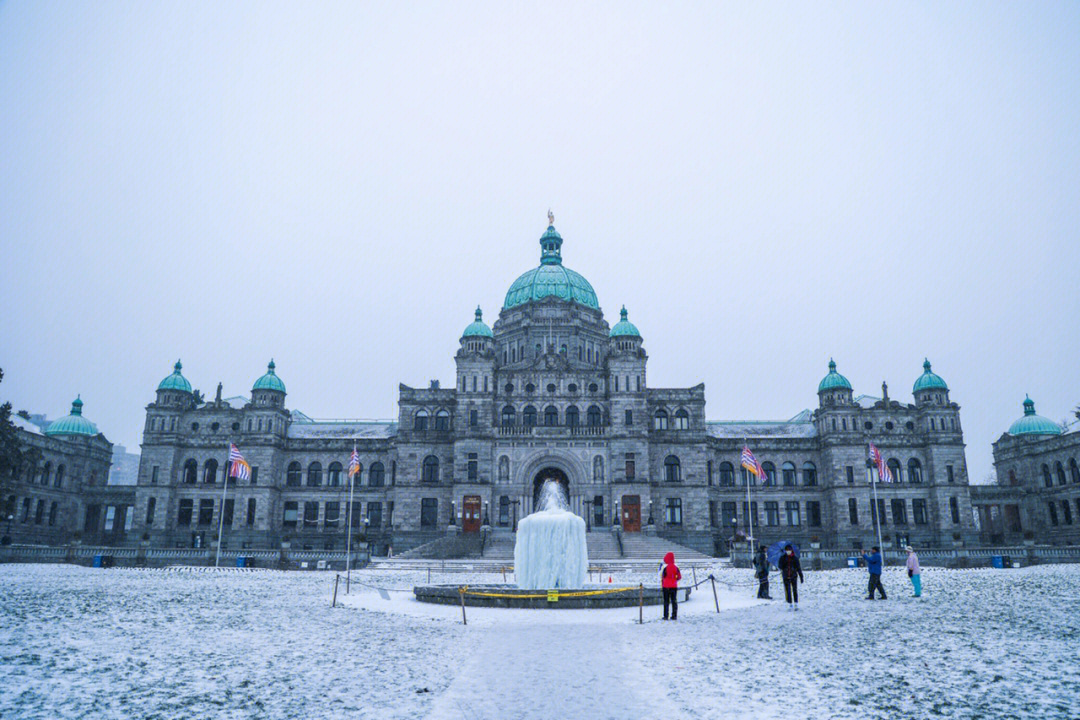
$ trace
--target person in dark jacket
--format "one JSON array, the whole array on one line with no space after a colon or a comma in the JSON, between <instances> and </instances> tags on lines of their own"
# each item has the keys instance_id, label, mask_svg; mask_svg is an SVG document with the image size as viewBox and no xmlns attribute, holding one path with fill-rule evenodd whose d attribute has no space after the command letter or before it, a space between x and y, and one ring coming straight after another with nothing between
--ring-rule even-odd
<instances>
[{"instance_id":1,"label":"person in dark jacket","mask_svg":"<svg viewBox=\"0 0 1080 720\"><path fill-rule=\"evenodd\" d=\"M753 567L755 571L755 576L759 582L758 599L772 599L769 594L769 564L766 554L767 548L763 545L759 547L759 552L755 557L753 561Z\"/></svg>"},{"instance_id":2,"label":"person in dark jacket","mask_svg":"<svg viewBox=\"0 0 1080 720\"><path fill-rule=\"evenodd\" d=\"M787 544L784 549L784 553L779 558L777 562L784 584L786 602L792 607L793 611L798 609L798 582L805 582L798 557L794 553L794 549L791 544Z\"/></svg>"},{"instance_id":3,"label":"person in dark jacket","mask_svg":"<svg viewBox=\"0 0 1080 720\"><path fill-rule=\"evenodd\" d=\"M669 604L671 608L671 620L677 620L678 607L677 594L678 581L682 578L680 570L675 564L673 552L668 552L664 557L664 565L661 577L664 610L663 619L669 620Z\"/></svg>"},{"instance_id":4,"label":"person in dark jacket","mask_svg":"<svg viewBox=\"0 0 1080 720\"><path fill-rule=\"evenodd\" d=\"M863 555L869 573L868 592L867 600L871 600L875 599L875 589L880 592L880 600L888 599L886 593L881 581L883 561L882 555L878 546L873 546L871 554L864 552Z\"/></svg>"}]
</instances>

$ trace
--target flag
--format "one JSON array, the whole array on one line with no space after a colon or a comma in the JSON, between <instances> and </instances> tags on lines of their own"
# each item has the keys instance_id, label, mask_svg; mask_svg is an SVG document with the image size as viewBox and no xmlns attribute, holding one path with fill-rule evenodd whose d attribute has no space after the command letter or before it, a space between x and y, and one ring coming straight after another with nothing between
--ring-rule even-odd
<instances>
[{"instance_id":1,"label":"flag","mask_svg":"<svg viewBox=\"0 0 1080 720\"><path fill-rule=\"evenodd\" d=\"M355 444L349 463L349 475L354 476L359 473L360 465L358 453Z\"/></svg>"},{"instance_id":2,"label":"flag","mask_svg":"<svg viewBox=\"0 0 1080 720\"><path fill-rule=\"evenodd\" d=\"M229 471L229 477L237 478L241 480L248 480L251 476L251 467L245 460L235 445L230 442L229 455L230 468Z\"/></svg>"},{"instance_id":3,"label":"flag","mask_svg":"<svg viewBox=\"0 0 1080 720\"><path fill-rule=\"evenodd\" d=\"M745 444L741 456L741 466L760 479L765 479L766 475L760 463Z\"/></svg>"},{"instance_id":4,"label":"flag","mask_svg":"<svg viewBox=\"0 0 1080 720\"><path fill-rule=\"evenodd\" d=\"M876 464L880 481L890 483L894 481L891 471L879 450L873 443L869 443L869 459Z\"/></svg>"}]
</instances>

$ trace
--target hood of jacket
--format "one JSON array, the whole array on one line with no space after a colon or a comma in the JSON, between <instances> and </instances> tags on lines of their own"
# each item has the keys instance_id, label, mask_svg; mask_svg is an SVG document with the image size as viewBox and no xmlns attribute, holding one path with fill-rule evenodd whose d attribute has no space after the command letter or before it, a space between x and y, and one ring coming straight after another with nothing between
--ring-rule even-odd
<instances>
[{"instance_id":1,"label":"hood of jacket","mask_svg":"<svg viewBox=\"0 0 1080 720\"><path fill-rule=\"evenodd\" d=\"M666 564L674 564L674 556L673 552L667 552L662 561Z\"/></svg>"}]
</instances>

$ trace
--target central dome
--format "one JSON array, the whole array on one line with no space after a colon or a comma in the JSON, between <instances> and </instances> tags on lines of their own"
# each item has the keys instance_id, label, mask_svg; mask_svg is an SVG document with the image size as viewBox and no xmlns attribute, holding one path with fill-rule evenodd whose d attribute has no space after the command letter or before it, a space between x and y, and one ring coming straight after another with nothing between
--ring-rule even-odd
<instances>
[{"instance_id":1,"label":"central dome","mask_svg":"<svg viewBox=\"0 0 1080 720\"><path fill-rule=\"evenodd\" d=\"M524 273L516 279L507 292L503 308L508 309L550 296L573 302L592 309L599 310L599 303L595 292L590 283L578 273L562 265L561 254L562 238L551 223L541 238L542 253L540 266ZM549 214L549 219L553 224L553 217Z\"/></svg>"}]
</instances>

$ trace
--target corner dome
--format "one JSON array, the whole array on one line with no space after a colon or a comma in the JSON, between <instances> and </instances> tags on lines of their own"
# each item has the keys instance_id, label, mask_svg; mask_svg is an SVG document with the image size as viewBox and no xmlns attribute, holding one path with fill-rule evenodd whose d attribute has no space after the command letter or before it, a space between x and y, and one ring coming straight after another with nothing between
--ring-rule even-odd
<instances>
[{"instance_id":1,"label":"corner dome","mask_svg":"<svg viewBox=\"0 0 1080 720\"><path fill-rule=\"evenodd\" d=\"M1010 426L1008 434L1015 436L1024 435L1060 435L1064 432L1062 427L1049 419L1036 414L1033 401L1027 395L1023 404L1025 414Z\"/></svg>"},{"instance_id":2,"label":"corner dome","mask_svg":"<svg viewBox=\"0 0 1080 720\"><path fill-rule=\"evenodd\" d=\"M45 430L45 434L50 436L67 435L78 435L94 437L99 433L96 425L82 416L82 408L83 404L79 396L73 403L70 414L49 424Z\"/></svg>"},{"instance_id":3,"label":"corner dome","mask_svg":"<svg viewBox=\"0 0 1080 720\"><path fill-rule=\"evenodd\" d=\"M836 370L836 363L831 358L828 365L829 373L820 381L818 389L818 393L830 390L843 389L851 391L852 387L847 378L840 374Z\"/></svg>"},{"instance_id":4,"label":"corner dome","mask_svg":"<svg viewBox=\"0 0 1080 720\"><path fill-rule=\"evenodd\" d=\"M590 283L578 273L562 265L561 252L562 238L553 225L553 216L549 211L549 226L540 240L542 251L540 266L524 273L516 279L509 289L505 297L503 309L507 309L552 296L596 310L600 309L596 294Z\"/></svg>"},{"instance_id":5,"label":"corner dome","mask_svg":"<svg viewBox=\"0 0 1080 720\"><path fill-rule=\"evenodd\" d=\"M482 321L482 309L478 306L475 312L475 320L467 326L462 335L462 338L473 337L479 337L492 338L493 334L490 328Z\"/></svg>"},{"instance_id":6,"label":"corner dome","mask_svg":"<svg viewBox=\"0 0 1080 720\"><path fill-rule=\"evenodd\" d=\"M925 359L923 364L924 372L915 382L913 388L913 393L917 393L921 391L935 389L948 391L947 385L941 377L931 371L931 365L928 359Z\"/></svg>"},{"instance_id":7,"label":"corner dome","mask_svg":"<svg viewBox=\"0 0 1080 720\"><path fill-rule=\"evenodd\" d=\"M613 326L609 334L611 338L620 337L641 337L640 333L635 325L628 321L628 314L624 305L620 312L620 321Z\"/></svg>"},{"instance_id":8,"label":"corner dome","mask_svg":"<svg viewBox=\"0 0 1080 720\"><path fill-rule=\"evenodd\" d=\"M284 384L276 374L275 370L276 366L272 359L268 365L267 372L257 380L253 386L252 390L270 390L285 393L286 391Z\"/></svg>"},{"instance_id":9,"label":"corner dome","mask_svg":"<svg viewBox=\"0 0 1080 720\"><path fill-rule=\"evenodd\" d=\"M179 359L174 366L174 372L168 376L159 383L158 390L174 390L191 393L192 389L191 385L181 373L182 365Z\"/></svg>"}]
</instances>

